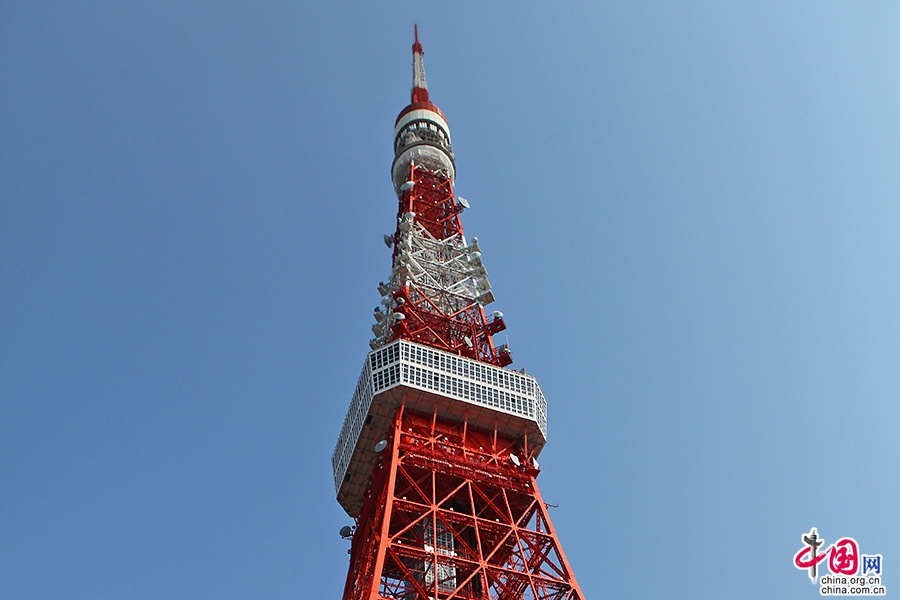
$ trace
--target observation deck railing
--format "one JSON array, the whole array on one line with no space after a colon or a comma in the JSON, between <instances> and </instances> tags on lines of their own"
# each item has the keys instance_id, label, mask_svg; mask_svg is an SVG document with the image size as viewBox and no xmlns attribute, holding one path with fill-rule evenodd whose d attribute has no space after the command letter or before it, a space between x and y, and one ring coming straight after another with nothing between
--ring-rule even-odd
<instances>
[{"instance_id":1,"label":"observation deck railing","mask_svg":"<svg viewBox=\"0 0 900 600\"><path fill-rule=\"evenodd\" d=\"M535 423L542 437L546 439L547 417L547 403L534 377L414 343L400 340L369 353L363 368L332 457L335 488L339 495L375 397L393 388L403 386L451 399Z\"/></svg>"}]
</instances>

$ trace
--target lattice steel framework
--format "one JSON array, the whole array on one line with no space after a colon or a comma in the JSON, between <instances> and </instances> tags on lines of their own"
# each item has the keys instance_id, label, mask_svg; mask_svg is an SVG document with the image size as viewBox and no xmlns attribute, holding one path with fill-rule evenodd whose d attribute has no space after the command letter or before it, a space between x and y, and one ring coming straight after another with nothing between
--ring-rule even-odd
<instances>
[{"instance_id":1,"label":"lattice steel framework","mask_svg":"<svg viewBox=\"0 0 900 600\"><path fill-rule=\"evenodd\" d=\"M406 412L402 406L394 414L388 449L381 453L351 547L351 565L344 591L344 600L402 599L517 600L575 600L583 597L553 529L535 481L539 470L537 462L520 443L489 431L468 428L466 423L447 422L436 415Z\"/></svg>"},{"instance_id":2,"label":"lattice steel framework","mask_svg":"<svg viewBox=\"0 0 900 600\"><path fill-rule=\"evenodd\" d=\"M454 195L451 178L447 174L410 162L409 178L400 194L396 233L389 238L394 247L392 272L389 284L378 286L384 295L383 308L376 308L373 349L402 338L503 367L513 361L506 346L495 348L491 336L506 328L502 313L495 312L489 321L483 307L493 301L493 296L476 238L467 247L459 215L462 209Z\"/></svg>"},{"instance_id":3,"label":"lattice steel framework","mask_svg":"<svg viewBox=\"0 0 900 600\"><path fill-rule=\"evenodd\" d=\"M411 103L398 115L394 139L395 157L391 172L398 199L397 230L384 241L393 248L391 277L378 285L383 301L375 311L374 339L332 458L338 500L357 524L352 532L351 560L343 598L347 600L578 600L584 599L551 524L535 480L540 470L537 458L546 440L546 402L534 377L504 369L512 362L507 345L495 346L491 336L507 328L500 311L487 316L483 308L494 300L476 237L467 243L459 216L468 204L454 195L455 163L449 128L442 112L429 99L418 32L413 47L413 84Z\"/></svg>"}]
</instances>

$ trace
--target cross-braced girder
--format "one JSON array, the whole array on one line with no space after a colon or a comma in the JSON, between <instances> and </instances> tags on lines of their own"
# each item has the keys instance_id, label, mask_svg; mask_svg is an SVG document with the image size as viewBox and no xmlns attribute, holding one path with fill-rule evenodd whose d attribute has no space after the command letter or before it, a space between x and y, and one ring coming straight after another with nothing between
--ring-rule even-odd
<instances>
[{"instance_id":1,"label":"cross-braced girder","mask_svg":"<svg viewBox=\"0 0 900 600\"><path fill-rule=\"evenodd\" d=\"M460 219L462 208L454 196L451 177L446 173L410 163L409 179L400 193L396 232L390 239L393 246L393 266L389 283L378 286L383 296L382 307L375 310L373 349L398 339L406 339L500 366L506 366L512 362L507 348L496 348L491 337L506 328L501 313L494 312L489 320L483 307L493 302L493 295L477 241L467 246Z\"/></svg>"},{"instance_id":2,"label":"cross-braced girder","mask_svg":"<svg viewBox=\"0 0 900 600\"><path fill-rule=\"evenodd\" d=\"M400 407L394 416L389 448L380 454L353 539L350 570L343 600L522 600L574 600L583 598L551 524L534 480L539 470L521 443L487 431L468 428L465 423L447 422L433 415L409 412Z\"/></svg>"},{"instance_id":3,"label":"cross-braced girder","mask_svg":"<svg viewBox=\"0 0 900 600\"><path fill-rule=\"evenodd\" d=\"M375 309L371 347L332 457L338 501L356 522L343 600L584 600L559 542L536 484L537 457L546 440L546 400L533 377L505 369L512 361L507 345L494 345L493 336L506 328L502 313L484 311L495 300L476 237L467 242L460 217L469 202L454 195L456 167L448 123L441 110L430 101L425 78L422 47L417 36L413 48L413 86L410 104L396 117L391 181L398 197L396 230L384 239L393 252L390 278L378 285L382 304Z\"/></svg>"}]
</instances>

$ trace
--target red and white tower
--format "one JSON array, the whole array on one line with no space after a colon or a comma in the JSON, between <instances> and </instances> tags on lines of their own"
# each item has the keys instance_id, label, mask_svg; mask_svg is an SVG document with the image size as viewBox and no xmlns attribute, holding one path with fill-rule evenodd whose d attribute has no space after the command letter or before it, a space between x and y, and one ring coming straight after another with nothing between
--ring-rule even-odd
<instances>
[{"instance_id":1,"label":"red and white tower","mask_svg":"<svg viewBox=\"0 0 900 600\"><path fill-rule=\"evenodd\" d=\"M392 178L399 201L396 232L384 240L393 249L390 279L377 287L384 299L375 311L374 337L332 457L337 500L357 524L341 532L352 537L350 565L343 600L557 600L584 599L549 519L535 480L540 470L537 458L546 441L546 401L534 377L504 368L512 362L507 346L496 346L491 337L506 328L501 312L486 315L484 307L494 301L476 238L466 240L460 218L468 202L454 195L455 165L448 124L441 110L430 101L424 71L422 47L417 34L413 48L413 84L410 104L400 112L395 125Z\"/></svg>"}]
</instances>

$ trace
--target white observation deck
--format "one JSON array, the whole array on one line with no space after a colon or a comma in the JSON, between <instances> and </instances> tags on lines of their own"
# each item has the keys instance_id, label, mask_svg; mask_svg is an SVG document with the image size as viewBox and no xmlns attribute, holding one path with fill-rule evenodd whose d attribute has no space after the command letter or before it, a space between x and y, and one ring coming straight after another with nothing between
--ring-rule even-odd
<instances>
[{"instance_id":1,"label":"white observation deck","mask_svg":"<svg viewBox=\"0 0 900 600\"><path fill-rule=\"evenodd\" d=\"M497 433L524 440L527 435L528 448L536 457L546 442L547 403L534 377L400 339L368 354L332 457L335 487L338 501L351 517L356 517L361 509L363 494L370 478L376 455L375 446L389 430L391 414L405 400L405 409L428 413L436 411L438 416L488 430L497 429Z\"/></svg>"}]
</instances>

